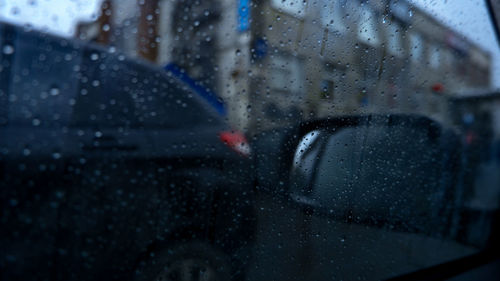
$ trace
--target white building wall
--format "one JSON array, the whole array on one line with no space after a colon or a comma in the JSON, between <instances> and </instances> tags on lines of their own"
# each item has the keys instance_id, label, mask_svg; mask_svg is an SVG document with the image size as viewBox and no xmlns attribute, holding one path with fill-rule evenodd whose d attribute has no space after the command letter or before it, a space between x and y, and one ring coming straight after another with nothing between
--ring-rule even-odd
<instances>
[{"instance_id":1,"label":"white building wall","mask_svg":"<svg viewBox=\"0 0 500 281\"><path fill-rule=\"evenodd\" d=\"M221 18L219 24L217 47L218 53L218 64L217 71L219 95L223 98L227 109L228 117L229 122L237 129L246 131L249 124L249 94L248 90L249 86L251 72L249 72L250 68L250 46L251 38L250 31L242 32L238 31L238 1L230 0L221 0Z\"/></svg>"},{"instance_id":2,"label":"white building wall","mask_svg":"<svg viewBox=\"0 0 500 281\"><path fill-rule=\"evenodd\" d=\"M171 26L172 12L173 12L175 1L169 0L162 0L159 4L160 13L158 31L159 40L160 40L159 44L158 63L163 66L171 62L173 46L174 38L175 34L172 33Z\"/></svg>"}]
</instances>

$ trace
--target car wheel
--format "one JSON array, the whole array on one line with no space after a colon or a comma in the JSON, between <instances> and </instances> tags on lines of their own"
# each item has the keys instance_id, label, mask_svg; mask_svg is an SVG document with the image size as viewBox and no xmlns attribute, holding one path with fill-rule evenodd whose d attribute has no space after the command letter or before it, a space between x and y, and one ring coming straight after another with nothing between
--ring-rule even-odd
<instances>
[{"instance_id":1,"label":"car wheel","mask_svg":"<svg viewBox=\"0 0 500 281\"><path fill-rule=\"evenodd\" d=\"M159 253L153 253L150 258L138 272L138 280L149 281L189 281L193 280L200 281L225 281L230 280L231 272L229 260L225 254L206 243L196 242L198 243L189 243L180 245Z\"/></svg>"}]
</instances>

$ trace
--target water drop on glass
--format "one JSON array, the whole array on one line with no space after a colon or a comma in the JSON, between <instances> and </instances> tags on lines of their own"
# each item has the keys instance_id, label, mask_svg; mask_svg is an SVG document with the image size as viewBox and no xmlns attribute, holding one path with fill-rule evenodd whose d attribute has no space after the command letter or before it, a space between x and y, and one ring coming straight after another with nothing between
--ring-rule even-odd
<instances>
[{"instance_id":1,"label":"water drop on glass","mask_svg":"<svg viewBox=\"0 0 500 281\"><path fill-rule=\"evenodd\" d=\"M55 96L59 95L60 91L58 88L54 87L49 90L51 96Z\"/></svg>"},{"instance_id":2,"label":"water drop on glass","mask_svg":"<svg viewBox=\"0 0 500 281\"><path fill-rule=\"evenodd\" d=\"M6 45L2 48L4 49L2 50L5 55L10 55L14 53L14 47L10 45Z\"/></svg>"}]
</instances>

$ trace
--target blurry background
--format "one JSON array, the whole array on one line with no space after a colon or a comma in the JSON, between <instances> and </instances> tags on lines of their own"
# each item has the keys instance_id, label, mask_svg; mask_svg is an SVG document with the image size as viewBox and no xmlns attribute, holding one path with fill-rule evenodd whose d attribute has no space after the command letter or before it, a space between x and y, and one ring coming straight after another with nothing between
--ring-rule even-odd
<instances>
[{"instance_id":1,"label":"blurry background","mask_svg":"<svg viewBox=\"0 0 500 281\"><path fill-rule=\"evenodd\" d=\"M368 1L325 0L312 3L296 0L213 0L209 1L125 0L64 1L60 0L8 0L0 2L0 19L68 37L73 37L110 46L131 56L146 59L162 67L173 65L184 71L193 82L213 93L224 102L228 110L227 118L236 128L249 132L258 131L307 119L344 114L374 112L416 112L455 126L460 126L485 114L492 124L500 124L500 115L496 109L500 104L493 88L500 87L499 49L483 1L380 0ZM498 137L500 128L491 128L492 132Z\"/></svg>"},{"instance_id":2,"label":"blurry background","mask_svg":"<svg viewBox=\"0 0 500 281\"><path fill-rule=\"evenodd\" d=\"M465 232L470 243L484 240L491 213L498 208L498 172L500 164L500 49L483 1L379 0L321 0L315 1L293 0L69 0L2 0L0 4L0 20L21 25L27 30L38 30L99 45L109 51L122 53L158 66L158 71L169 70L202 97L213 96L222 101L227 110L220 111L234 128L251 135L271 128L292 125L304 120L362 113L417 113L436 120L459 133L467 165L463 172L464 188L471 194L464 204L470 214ZM1 51L6 54L16 53L15 46L5 45Z\"/></svg>"}]
</instances>

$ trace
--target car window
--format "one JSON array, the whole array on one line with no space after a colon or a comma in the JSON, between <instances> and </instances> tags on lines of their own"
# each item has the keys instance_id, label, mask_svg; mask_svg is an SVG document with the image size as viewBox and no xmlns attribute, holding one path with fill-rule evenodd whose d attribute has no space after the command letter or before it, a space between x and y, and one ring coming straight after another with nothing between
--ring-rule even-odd
<instances>
[{"instance_id":1,"label":"car window","mask_svg":"<svg viewBox=\"0 0 500 281\"><path fill-rule=\"evenodd\" d=\"M3 94L9 102L3 106L7 111L8 123L15 126L32 127L52 127L67 124L71 113L71 104L74 100L76 90L75 83L71 83L71 79L77 79L73 68L81 62L77 52L61 40L55 40L47 44L44 42L44 38L34 38L20 34L13 36L6 45L8 50L4 50L4 60L9 63L8 76L5 82ZM17 56L10 52L19 52L26 55ZM57 78L62 75L69 78L64 80ZM61 111L53 111L52 108L61 108Z\"/></svg>"},{"instance_id":2,"label":"car window","mask_svg":"<svg viewBox=\"0 0 500 281\"><path fill-rule=\"evenodd\" d=\"M94 49L83 51L82 62L79 79L74 81L78 86L72 117L73 126L103 127L154 128L175 128L180 126L174 116L188 108L194 113L185 115L183 119L183 126L196 126L202 122L215 122L214 114L199 104L196 94L186 85L181 85L178 80L169 73L160 73L149 67L126 60L123 55L110 55Z\"/></svg>"},{"instance_id":3,"label":"car window","mask_svg":"<svg viewBox=\"0 0 500 281\"><path fill-rule=\"evenodd\" d=\"M499 258L500 172L500 47L490 8L498 6L494 0L449 1L409 0L1 0L0 7L0 280L374 280L400 278L431 280L447 278Z\"/></svg>"}]
</instances>

